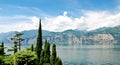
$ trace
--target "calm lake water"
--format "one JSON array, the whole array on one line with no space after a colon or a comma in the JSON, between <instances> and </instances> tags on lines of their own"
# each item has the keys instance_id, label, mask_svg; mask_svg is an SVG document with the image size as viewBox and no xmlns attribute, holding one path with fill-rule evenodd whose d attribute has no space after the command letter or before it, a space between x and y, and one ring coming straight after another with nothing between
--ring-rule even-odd
<instances>
[{"instance_id":1,"label":"calm lake water","mask_svg":"<svg viewBox=\"0 0 120 65\"><path fill-rule=\"evenodd\" d=\"M57 52L58 54L61 58L64 64L65 65L120 65L120 46L111 46L103 45L105 46L100 45L94 46L96 45L88 45L86 46L57 46Z\"/></svg>"}]
</instances>

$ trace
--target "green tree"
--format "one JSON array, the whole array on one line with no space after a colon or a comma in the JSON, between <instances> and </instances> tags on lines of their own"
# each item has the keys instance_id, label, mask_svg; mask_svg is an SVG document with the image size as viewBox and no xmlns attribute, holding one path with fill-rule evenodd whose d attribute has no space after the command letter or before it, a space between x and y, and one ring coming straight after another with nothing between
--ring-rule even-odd
<instances>
[{"instance_id":1,"label":"green tree","mask_svg":"<svg viewBox=\"0 0 120 65\"><path fill-rule=\"evenodd\" d=\"M4 43L2 42L0 46L0 55L4 55Z\"/></svg>"},{"instance_id":2,"label":"green tree","mask_svg":"<svg viewBox=\"0 0 120 65\"><path fill-rule=\"evenodd\" d=\"M14 42L14 48L13 46L14 52L15 54L17 51L17 42Z\"/></svg>"},{"instance_id":3,"label":"green tree","mask_svg":"<svg viewBox=\"0 0 120 65\"><path fill-rule=\"evenodd\" d=\"M40 60L40 65L43 65L44 61L44 50L41 51Z\"/></svg>"},{"instance_id":4,"label":"green tree","mask_svg":"<svg viewBox=\"0 0 120 65\"><path fill-rule=\"evenodd\" d=\"M24 33L18 33L14 36L17 38L19 49L20 52L21 48L21 42L25 40L21 37L23 34Z\"/></svg>"},{"instance_id":5,"label":"green tree","mask_svg":"<svg viewBox=\"0 0 120 65\"><path fill-rule=\"evenodd\" d=\"M58 57L57 56L56 48L56 44L53 44L52 49L52 55L50 57L50 64L53 65L62 65L62 60Z\"/></svg>"},{"instance_id":6,"label":"green tree","mask_svg":"<svg viewBox=\"0 0 120 65\"><path fill-rule=\"evenodd\" d=\"M39 63L40 61L40 56L42 49L42 32L41 23L41 19L40 19L38 32L37 42L36 46L36 50L38 61Z\"/></svg>"},{"instance_id":7,"label":"green tree","mask_svg":"<svg viewBox=\"0 0 120 65\"><path fill-rule=\"evenodd\" d=\"M32 43L31 47L31 51L34 51L34 45Z\"/></svg>"},{"instance_id":8,"label":"green tree","mask_svg":"<svg viewBox=\"0 0 120 65\"><path fill-rule=\"evenodd\" d=\"M55 64L57 54L56 51L56 44L53 44L52 48L52 52L51 59L50 57L51 63L52 65Z\"/></svg>"},{"instance_id":9,"label":"green tree","mask_svg":"<svg viewBox=\"0 0 120 65\"><path fill-rule=\"evenodd\" d=\"M58 57L57 57L54 65L62 65L62 60Z\"/></svg>"},{"instance_id":10,"label":"green tree","mask_svg":"<svg viewBox=\"0 0 120 65\"><path fill-rule=\"evenodd\" d=\"M48 43L46 39L44 49L44 62L46 63L50 63L50 46L49 41Z\"/></svg>"},{"instance_id":11,"label":"green tree","mask_svg":"<svg viewBox=\"0 0 120 65\"><path fill-rule=\"evenodd\" d=\"M0 65L4 65L4 58L6 58L2 55L0 55Z\"/></svg>"},{"instance_id":12,"label":"green tree","mask_svg":"<svg viewBox=\"0 0 120 65\"><path fill-rule=\"evenodd\" d=\"M16 41L12 42L14 43L14 46L10 49L6 50L9 51L14 51L15 54L18 50L17 46L17 42Z\"/></svg>"},{"instance_id":13,"label":"green tree","mask_svg":"<svg viewBox=\"0 0 120 65\"><path fill-rule=\"evenodd\" d=\"M14 47L15 51L18 45L19 47L19 52L21 49L21 42L25 40L20 36L24 35L21 33L16 33L13 37L9 38L14 42Z\"/></svg>"},{"instance_id":14,"label":"green tree","mask_svg":"<svg viewBox=\"0 0 120 65\"><path fill-rule=\"evenodd\" d=\"M23 50L19 52L17 52L14 54L12 54L4 59L5 61L5 65L37 65L36 62L37 58L36 53L31 51L32 50L26 50L28 49L24 50Z\"/></svg>"}]
</instances>

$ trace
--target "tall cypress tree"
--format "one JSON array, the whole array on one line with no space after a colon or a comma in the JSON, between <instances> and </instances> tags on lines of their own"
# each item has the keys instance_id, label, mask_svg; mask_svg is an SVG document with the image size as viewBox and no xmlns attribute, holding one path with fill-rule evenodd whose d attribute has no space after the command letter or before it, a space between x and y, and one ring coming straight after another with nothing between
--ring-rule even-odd
<instances>
[{"instance_id":1,"label":"tall cypress tree","mask_svg":"<svg viewBox=\"0 0 120 65\"><path fill-rule=\"evenodd\" d=\"M34 47L32 43L31 47L31 51L34 51Z\"/></svg>"},{"instance_id":2,"label":"tall cypress tree","mask_svg":"<svg viewBox=\"0 0 120 65\"><path fill-rule=\"evenodd\" d=\"M46 63L50 63L50 45L48 41L46 39L44 49L44 62Z\"/></svg>"},{"instance_id":3,"label":"tall cypress tree","mask_svg":"<svg viewBox=\"0 0 120 65\"><path fill-rule=\"evenodd\" d=\"M53 44L52 49L52 64L56 64L55 63L57 55L56 50L56 44Z\"/></svg>"},{"instance_id":4,"label":"tall cypress tree","mask_svg":"<svg viewBox=\"0 0 120 65\"><path fill-rule=\"evenodd\" d=\"M44 63L44 50L41 51L40 60L40 65L43 65Z\"/></svg>"},{"instance_id":5,"label":"tall cypress tree","mask_svg":"<svg viewBox=\"0 0 120 65\"><path fill-rule=\"evenodd\" d=\"M0 55L4 55L4 44L3 41L0 45Z\"/></svg>"},{"instance_id":6,"label":"tall cypress tree","mask_svg":"<svg viewBox=\"0 0 120 65\"><path fill-rule=\"evenodd\" d=\"M38 62L40 62L40 56L42 48L42 32L41 23L41 19L40 19L38 31L38 35L37 39L36 50Z\"/></svg>"},{"instance_id":7,"label":"tall cypress tree","mask_svg":"<svg viewBox=\"0 0 120 65\"><path fill-rule=\"evenodd\" d=\"M1 47L2 45L2 55L4 55L4 44L3 41Z\"/></svg>"}]
</instances>

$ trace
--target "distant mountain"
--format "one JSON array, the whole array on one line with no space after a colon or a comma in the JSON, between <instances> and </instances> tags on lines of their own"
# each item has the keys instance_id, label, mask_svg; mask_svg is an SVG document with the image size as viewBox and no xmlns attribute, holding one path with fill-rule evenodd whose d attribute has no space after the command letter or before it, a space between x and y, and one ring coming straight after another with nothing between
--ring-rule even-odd
<instances>
[{"instance_id":1,"label":"distant mountain","mask_svg":"<svg viewBox=\"0 0 120 65\"><path fill-rule=\"evenodd\" d=\"M66 30L62 32L53 32L44 30L42 31L43 35L43 42L44 42L46 38L50 43L55 43L61 45L70 45L79 44L79 45L83 44L81 45L88 44L86 45L91 44L103 44L101 45L108 44L113 44L111 45L116 44L120 44L119 41L120 43L120 26L116 26L118 27L112 27L114 28L108 27L106 27L91 31L79 30L73 30L69 29L71 30ZM23 35L24 33L23 37L25 40L23 43L23 45L35 44L36 42L37 34L37 30L25 30L27 31L22 31ZM5 42L3 43L9 44L13 42L9 40L17 31L11 31L13 32L1 33L0 34L0 42Z\"/></svg>"},{"instance_id":2,"label":"distant mountain","mask_svg":"<svg viewBox=\"0 0 120 65\"><path fill-rule=\"evenodd\" d=\"M116 26L118 27L106 27L102 28L92 31L91 31L87 33L92 35L95 34L110 34L118 41L116 42L120 42L120 26Z\"/></svg>"}]
</instances>

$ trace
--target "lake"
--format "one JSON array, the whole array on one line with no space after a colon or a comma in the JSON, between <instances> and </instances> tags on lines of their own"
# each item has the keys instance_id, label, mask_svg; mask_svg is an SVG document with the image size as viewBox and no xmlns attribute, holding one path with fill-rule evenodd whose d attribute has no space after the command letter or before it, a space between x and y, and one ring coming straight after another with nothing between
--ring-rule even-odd
<instances>
[{"instance_id":1,"label":"lake","mask_svg":"<svg viewBox=\"0 0 120 65\"><path fill-rule=\"evenodd\" d=\"M120 65L120 46L115 45L117 46L115 46L111 45L113 46L106 45L102 46L104 45L87 45L81 46L78 45L74 46L57 46L57 52L58 54L61 58L64 65Z\"/></svg>"}]
</instances>

